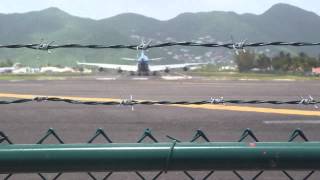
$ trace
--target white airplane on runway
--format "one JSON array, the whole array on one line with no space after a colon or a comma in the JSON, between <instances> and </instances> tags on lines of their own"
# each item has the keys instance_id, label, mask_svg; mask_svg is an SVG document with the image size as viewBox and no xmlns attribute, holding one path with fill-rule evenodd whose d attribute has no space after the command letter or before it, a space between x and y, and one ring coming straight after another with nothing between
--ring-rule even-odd
<instances>
[{"instance_id":1,"label":"white airplane on runway","mask_svg":"<svg viewBox=\"0 0 320 180\"><path fill-rule=\"evenodd\" d=\"M19 68L20 67L20 63L17 63L15 64L11 67L0 67L0 74L3 73L13 73L11 72Z\"/></svg>"},{"instance_id":2,"label":"white airplane on runway","mask_svg":"<svg viewBox=\"0 0 320 180\"><path fill-rule=\"evenodd\" d=\"M158 58L150 59L146 56L144 52L145 48L146 47L150 45L151 41L149 41L146 45L142 40L142 44L139 47L142 49L140 55L137 59L125 58L122 59L126 60L130 60L137 61L137 65L123 65L113 64L93 63L82 63L78 62L77 64L79 65L94 66L99 67L99 70L108 69L113 69L118 71L118 73L122 73L124 71L130 72L131 76L136 74L140 76L141 75L151 75L149 74L155 75L160 71L165 71L163 72L169 73L171 69L182 69L186 72L189 68L206 64L208 63L189 63L179 64L159 65L155 65L149 66L149 61L155 60L159 60L162 58Z\"/></svg>"}]
</instances>

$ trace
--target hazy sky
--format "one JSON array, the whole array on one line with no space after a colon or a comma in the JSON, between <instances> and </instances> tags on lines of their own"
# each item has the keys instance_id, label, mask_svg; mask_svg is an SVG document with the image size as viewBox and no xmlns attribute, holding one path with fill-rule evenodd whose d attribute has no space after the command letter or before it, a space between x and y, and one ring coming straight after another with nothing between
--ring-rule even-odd
<instances>
[{"instance_id":1,"label":"hazy sky","mask_svg":"<svg viewBox=\"0 0 320 180\"><path fill-rule=\"evenodd\" d=\"M0 13L4 13L25 12L44 9L50 7L57 7L73 15L84 17L89 17L95 19L100 19L116 15L125 12L133 12L163 20L172 18L183 12L188 12L211 11L215 10L228 11L234 11L238 13L250 13L261 14L273 5L273 4L281 2L301 7L301 8L312 11L320 15L320 0L0 0Z\"/></svg>"}]
</instances>

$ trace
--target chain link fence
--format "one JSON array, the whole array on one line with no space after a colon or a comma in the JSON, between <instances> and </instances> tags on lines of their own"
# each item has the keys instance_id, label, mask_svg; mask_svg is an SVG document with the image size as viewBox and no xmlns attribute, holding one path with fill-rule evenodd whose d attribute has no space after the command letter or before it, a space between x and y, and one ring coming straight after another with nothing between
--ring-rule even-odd
<instances>
[{"instance_id":1,"label":"chain link fence","mask_svg":"<svg viewBox=\"0 0 320 180\"><path fill-rule=\"evenodd\" d=\"M58 134L54 129L49 129L44 136L40 137L36 144L45 144L48 138L53 138L60 144L65 144L65 141ZM105 143L115 143L107 134L103 129L97 129L93 136L89 138L89 139L86 143L90 144L94 144L98 138L103 138L105 141ZM150 129L146 129L142 134L137 140L136 143L160 143L157 139L152 133ZM259 142L259 140L251 129L246 129L241 135L237 142ZM299 141L303 141L308 142L309 140L303 131L299 129L295 129L289 137L288 142ZM206 133L201 130L197 130L189 142L192 143L211 142ZM213 170L209 171L202 177L197 177L191 173L187 171L182 171L186 179L214 179L215 172L214 168ZM144 176L143 172L134 172L138 178L143 179L161 179L161 175L162 175L168 171L164 169L164 170L157 172L152 178L148 178ZM0 132L0 142L2 145L15 144L10 139L4 132ZM283 175L290 180L295 180L296 178L288 172L283 170L278 169L283 173ZM236 177L241 180L247 179L242 176L240 172L230 169L235 176ZM268 174L262 170L249 179L258 179L264 174ZM168 141L176 143L182 143L180 140L171 136L167 135ZM316 171L311 170L302 178L305 180L309 179ZM112 178L113 173L114 174L118 172L107 172L102 179L107 179ZM94 172L87 172L88 177L94 180L99 179L96 177ZM59 172L50 179L59 179L63 174L62 172ZM39 178L43 180L49 179L43 173L38 173ZM14 174L8 174L3 178L6 180L14 177ZM0 147L1 150L1 144Z\"/></svg>"}]
</instances>

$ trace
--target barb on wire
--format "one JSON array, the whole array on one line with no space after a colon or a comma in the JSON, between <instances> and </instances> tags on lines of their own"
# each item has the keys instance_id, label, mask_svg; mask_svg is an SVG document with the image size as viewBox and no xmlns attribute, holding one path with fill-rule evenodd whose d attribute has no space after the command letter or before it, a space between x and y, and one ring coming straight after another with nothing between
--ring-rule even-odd
<instances>
[{"instance_id":1,"label":"barb on wire","mask_svg":"<svg viewBox=\"0 0 320 180\"><path fill-rule=\"evenodd\" d=\"M41 39L41 40L40 44L33 46L31 46L28 48L40 50L44 50L48 52L49 54L51 53L50 48L51 50L50 46L56 41L52 41L49 43L44 43L44 39Z\"/></svg>"},{"instance_id":2,"label":"barb on wire","mask_svg":"<svg viewBox=\"0 0 320 180\"><path fill-rule=\"evenodd\" d=\"M310 95L308 96L310 97L305 98L301 96L301 99L300 104L306 105L310 105L311 104L312 106L313 104L316 109L320 108L317 106L317 101L315 101L313 97Z\"/></svg>"},{"instance_id":3,"label":"barb on wire","mask_svg":"<svg viewBox=\"0 0 320 180\"><path fill-rule=\"evenodd\" d=\"M132 105L137 104L137 103L138 102L133 100L133 96L131 95L130 94L130 99L125 99L120 101L119 104L121 106L131 106L131 111L134 111L134 106Z\"/></svg>"},{"instance_id":4,"label":"barb on wire","mask_svg":"<svg viewBox=\"0 0 320 180\"><path fill-rule=\"evenodd\" d=\"M271 42L261 42L247 43L246 41L227 43L220 43L216 42L208 43L191 42L186 41L178 42L167 42L151 45L150 43L146 43L129 45L120 45L122 44L114 45L108 45L86 44L75 44L71 43L69 44L55 45L51 45L55 42L53 41L49 43L31 44L18 44L0 45L0 48L10 48L8 49L26 48L40 50L46 50L62 48L77 48L100 49L122 49L141 50L145 50L153 48L167 47L176 46L201 47L216 48L225 48L239 50L243 50L247 47L254 47L277 46L291 46L295 47L310 46L320 46L320 42L285 42L281 41Z\"/></svg>"},{"instance_id":5,"label":"barb on wire","mask_svg":"<svg viewBox=\"0 0 320 180\"><path fill-rule=\"evenodd\" d=\"M238 55L240 54L239 51L239 50L243 52L244 54L246 51L245 47L246 43L247 40L242 41L238 42L235 42L233 36L231 36L232 44L233 42L232 48L235 52L237 56Z\"/></svg>"},{"instance_id":6,"label":"barb on wire","mask_svg":"<svg viewBox=\"0 0 320 180\"><path fill-rule=\"evenodd\" d=\"M223 97L217 98L211 97L210 100L211 104L224 104L224 102L225 102Z\"/></svg>"}]
</instances>

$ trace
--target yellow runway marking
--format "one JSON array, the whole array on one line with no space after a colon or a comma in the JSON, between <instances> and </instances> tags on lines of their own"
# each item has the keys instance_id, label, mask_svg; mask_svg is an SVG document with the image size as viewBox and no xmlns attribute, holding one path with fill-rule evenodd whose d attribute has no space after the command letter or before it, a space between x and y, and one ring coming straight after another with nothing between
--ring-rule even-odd
<instances>
[{"instance_id":1,"label":"yellow runway marking","mask_svg":"<svg viewBox=\"0 0 320 180\"><path fill-rule=\"evenodd\" d=\"M192 108L200 109L217 110L234 111L243 112L247 112L264 113L275 114L286 115L290 115L309 116L320 116L320 111L301 110L291 109L281 109L269 108L257 107L243 106L239 106L219 105L213 105L210 104L206 105L172 105L177 107Z\"/></svg>"},{"instance_id":2,"label":"yellow runway marking","mask_svg":"<svg viewBox=\"0 0 320 180\"><path fill-rule=\"evenodd\" d=\"M229 111L244 112L265 113L273 114L288 115L309 116L320 116L320 111L303 110L291 109L285 109L265 108L261 107L241 106L221 105L207 104L205 105L168 105L174 107L188 108L199 109L216 110ZM0 93L0 98L14 98L29 99L33 99L36 97L55 97L65 99L69 99L81 101L94 101L98 102L113 101L117 101L121 102L121 99L105 98L99 98L81 97L77 97L71 96L73 97L65 96L54 96L34 95L18 94Z\"/></svg>"}]
</instances>

